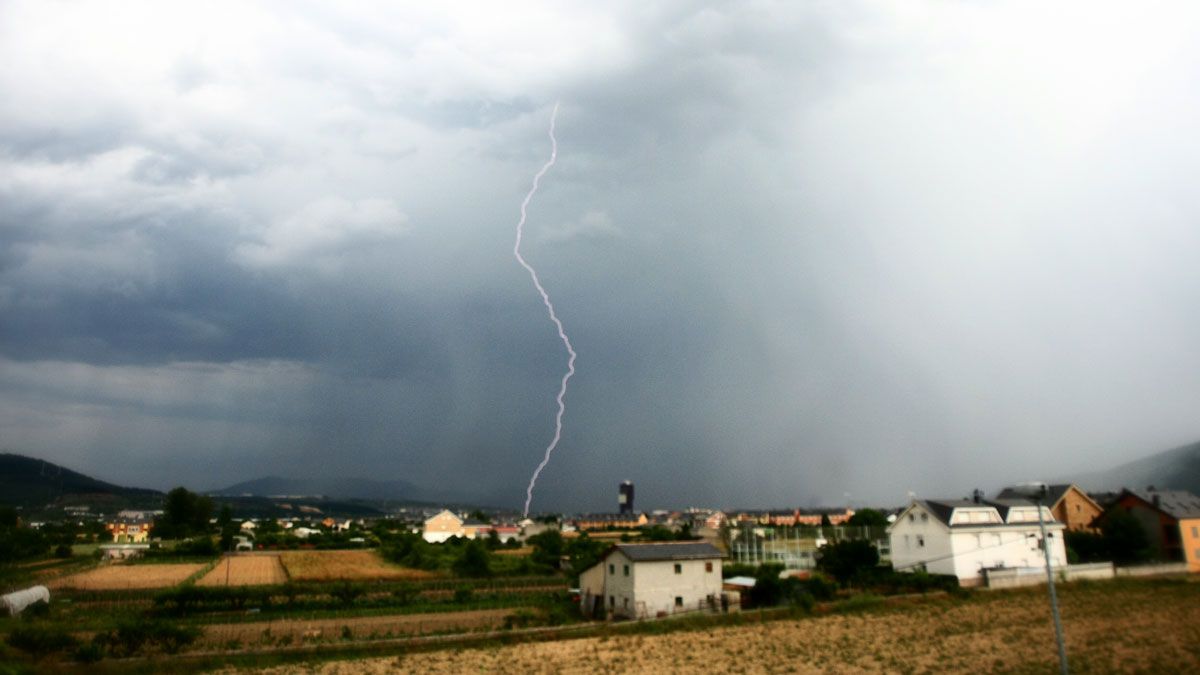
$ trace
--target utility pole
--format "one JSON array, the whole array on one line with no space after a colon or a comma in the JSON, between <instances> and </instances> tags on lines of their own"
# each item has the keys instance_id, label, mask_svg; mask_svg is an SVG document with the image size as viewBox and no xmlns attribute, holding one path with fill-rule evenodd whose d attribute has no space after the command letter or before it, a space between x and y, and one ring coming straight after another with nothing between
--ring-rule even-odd
<instances>
[{"instance_id":1,"label":"utility pole","mask_svg":"<svg viewBox=\"0 0 1200 675\"><path fill-rule=\"evenodd\" d=\"M1042 539L1041 543L1044 555L1050 600L1055 631L1060 665L1060 672L1064 675L1069 675L1069 669L1053 574L1051 556L1048 537L1042 513L1042 507L1043 501L1048 494L1048 486L1044 483L1026 483L1018 486L1018 492L1031 497L1036 504L1038 515L1038 521Z\"/></svg>"}]
</instances>

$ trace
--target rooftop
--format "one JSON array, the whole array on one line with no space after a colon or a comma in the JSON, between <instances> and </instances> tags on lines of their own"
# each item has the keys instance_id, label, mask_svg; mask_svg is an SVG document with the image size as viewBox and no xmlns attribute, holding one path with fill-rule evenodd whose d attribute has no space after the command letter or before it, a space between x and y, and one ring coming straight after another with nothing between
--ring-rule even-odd
<instances>
[{"instance_id":1,"label":"rooftop","mask_svg":"<svg viewBox=\"0 0 1200 675\"><path fill-rule=\"evenodd\" d=\"M636 562L647 561L703 559L718 558L724 557L720 550L706 542L664 542L666 543L617 544L610 550L618 550L631 560Z\"/></svg>"}]
</instances>

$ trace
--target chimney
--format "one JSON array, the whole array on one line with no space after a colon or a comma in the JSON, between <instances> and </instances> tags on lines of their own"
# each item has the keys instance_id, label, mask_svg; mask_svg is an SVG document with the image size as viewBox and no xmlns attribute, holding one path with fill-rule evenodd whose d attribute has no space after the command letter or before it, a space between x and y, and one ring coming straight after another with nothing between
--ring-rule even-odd
<instances>
[{"instance_id":1,"label":"chimney","mask_svg":"<svg viewBox=\"0 0 1200 675\"><path fill-rule=\"evenodd\" d=\"M1161 507L1161 496L1157 493L1152 494L1152 502L1155 507Z\"/></svg>"},{"instance_id":2,"label":"chimney","mask_svg":"<svg viewBox=\"0 0 1200 675\"><path fill-rule=\"evenodd\" d=\"M972 500L974 503L979 504L982 502L984 495L983 491L977 488L973 492L972 496Z\"/></svg>"}]
</instances>

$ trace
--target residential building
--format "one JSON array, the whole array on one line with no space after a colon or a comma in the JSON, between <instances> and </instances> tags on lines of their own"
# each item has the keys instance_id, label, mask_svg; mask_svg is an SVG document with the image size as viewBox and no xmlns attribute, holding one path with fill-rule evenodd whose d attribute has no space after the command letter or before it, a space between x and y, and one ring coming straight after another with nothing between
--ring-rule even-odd
<instances>
[{"instance_id":1,"label":"residential building","mask_svg":"<svg viewBox=\"0 0 1200 675\"><path fill-rule=\"evenodd\" d=\"M106 530L111 534L113 542L123 544L148 542L153 525L153 521L145 518L119 518L106 524Z\"/></svg>"},{"instance_id":2,"label":"residential building","mask_svg":"<svg viewBox=\"0 0 1200 675\"><path fill-rule=\"evenodd\" d=\"M448 510L443 510L437 514L425 520L422 535L425 540L431 543L443 543L453 537L462 537L466 535L464 528L464 520Z\"/></svg>"},{"instance_id":3,"label":"residential building","mask_svg":"<svg viewBox=\"0 0 1200 675\"><path fill-rule=\"evenodd\" d=\"M1074 484L1058 484L1048 486L1047 496L1044 500L1056 520L1064 524L1068 531L1094 531L1093 522L1103 511L1103 507L1084 491ZM1017 488L1006 488L999 493L997 498L1002 500L1023 498Z\"/></svg>"},{"instance_id":4,"label":"residential building","mask_svg":"<svg viewBox=\"0 0 1200 675\"><path fill-rule=\"evenodd\" d=\"M1145 491L1124 490L1110 508L1124 508L1140 522L1158 556L1162 559L1186 562L1190 572L1200 572L1200 498L1190 492L1179 490L1157 490L1148 487Z\"/></svg>"},{"instance_id":5,"label":"residential building","mask_svg":"<svg viewBox=\"0 0 1200 675\"><path fill-rule=\"evenodd\" d=\"M892 565L899 572L925 571L956 576L963 587L984 584L984 570L1002 568L1027 568L1044 567L1037 506L1028 500L985 500L978 496L969 500L914 500L888 528ZM1067 564L1063 533L1066 527L1055 519L1047 506L1040 506L1049 541L1052 564L1057 567Z\"/></svg>"},{"instance_id":6,"label":"residential building","mask_svg":"<svg viewBox=\"0 0 1200 675\"><path fill-rule=\"evenodd\" d=\"M711 544L700 542L672 542L668 543L616 544L608 549L594 566L584 571L580 577L580 608L586 617L643 618L669 615L676 612L728 609L728 600L722 598L722 553Z\"/></svg>"},{"instance_id":7,"label":"residential building","mask_svg":"<svg viewBox=\"0 0 1200 675\"><path fill-rule=\"evenodd\" d=\"M650 521L645 513L638 514L584 514L575 518L574 524L579 531L614 529L633 529L647 525Z\"/></svg>"}]
</instances>

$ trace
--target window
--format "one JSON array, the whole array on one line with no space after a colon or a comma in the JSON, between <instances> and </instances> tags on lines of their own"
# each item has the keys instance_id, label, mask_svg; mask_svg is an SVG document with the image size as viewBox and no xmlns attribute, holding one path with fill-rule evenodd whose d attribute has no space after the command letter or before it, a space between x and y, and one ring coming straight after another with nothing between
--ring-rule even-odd
<instances>
[{"instance_id":1,"label":"window","mask_svg":"<svg viewBox=\"0 0 1200 675\"><path fill-rule=\"evenodd\" d=\"M1200 527L1194 526L1191 527L1192 537L1196 538L1200 538Z\"/></svg>"},{"instance_id":2,"label":"window","mask_svg":"<svg viewBox=\"0 0 1200 675\"><path fill-rule=\"evenodd\" d=\"M674 566L674 573L678 575L682 573L682 565L679 563L675 563Z\"/></svg>"},{"instance_id":3,"label":"window","mask_svg":"<svg viewBox=\"0 0 1200 675\"><path fill-rule=\"evenodd\" d=\"M683 598L680 596L676 596L675 599L675 606L678 607L682 607L683 605Z\"/></svg>"},{"instance_id":4,"label":"window","mask_svg":"<svg viewBox=\"0 0 1200 675\"><path fill-rule=\"evenodd\" d=\"M626 597L623 600L623 605L625 609L628 609L629 605L629 599L630 598Z\"/></svg>"},{"instance_id":5,"label":"window","mask_svg":"<svg viewBox=\"0 0 1200 675\"><path fill-rule=\"evenodd\" d=\"M915 520L915 515L911 513L908 516L908 518L910 522L914 522Z\"/></svg>"},{"instance_id":6,"label":"window","mask_svg":"<svg viewBox=\"0 0 1200 675\"><path fill-rule=\"evenodd\" d=\"M706 573L711 573L713 570L713 566L712 562L706 562L705 565L705 569Z\"/></svg>"},{"instance_id":7,"label":"window","mask_svg":"<svg viewBox=\"0 0 1200 675\"><path fill-rule=\"evenodd\" d=\"M630 573L630 569L629 565L624 565L623 568L623 572L624 576L628 577Z\"/></svg>"},{"instance_id":8,"label":"window","mask_svg":"<svg viewBox=\"0 0 1200 675\"><path fill-rule=\"evenodd\" d=\"M917 535L916 538L917 546L920 547L924 547L925 545L925 541L923 535Z\"/></svg>"},{"instance_id":9,"label":"window","mask_svg":"<svg viewBox=\"0 0 1200 675\"><path fill-rule=\"evenodd\" d=\"M614 608L615 606L615 596L610 595L609 598L609 604L610 608Z\"/></svg>"},{"instance_id":10,"label":"window","mask_svg":"<svg viewBox=\"0 0 1200 675\"><path fill-rule=\"evenodd\" d=\"M615 565L610 563L609 566L609 574L611 575L615 575Z\"/></svg>"},{"instance_id":11,"label":"window","mask_svg":"<svg viewBox=\"0 0 1200 675\"><path fill-rule=\"evenodd\" d=\"M922 512L921 517L921 521L923 522L927 522L928 520L928 514Z\"/></svg>"}]
</instances>

